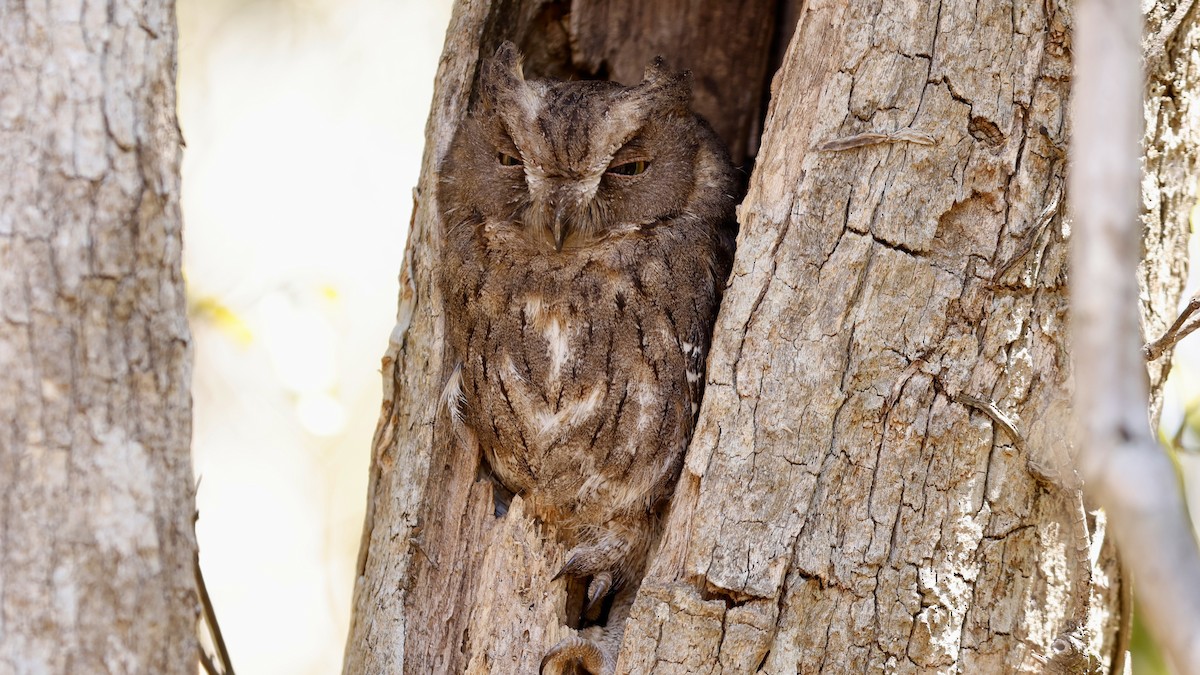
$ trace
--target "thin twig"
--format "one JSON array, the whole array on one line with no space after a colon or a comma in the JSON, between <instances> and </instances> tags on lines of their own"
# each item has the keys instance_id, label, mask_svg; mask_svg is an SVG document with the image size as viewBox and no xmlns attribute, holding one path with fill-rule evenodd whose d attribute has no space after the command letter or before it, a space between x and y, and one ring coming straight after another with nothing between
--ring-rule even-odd
<instances>
[{"instance_id":1,"label":"thin twig","mask_svg":"<svg viewBox=\"0 0 1200 675\"><path fill-rule=\"evenodd\" d=\"M1021 260L1032 251L1037 242L1041 240L1044 233L1060 209L1062 193L1061 185L1054 193L1053 197L1039 215L1037 220L1027 236L1020 249L1007 261L1000 266L992 278L992 282L995 284L1014 267L1017 262Z\"/></svg>"},{"instance_id":2,"label":"thin twig","mask_svg":"<svg viewBox=\"0 0 1200 675\"><path fill-rule=\"evenodd\" d=\"M926 133L914 130L910 128L904 128L891 133L871 132L861 133L833 140L820 145L817 149L821 151L839 151L885 143L908 142L920 145L933 145L935 141L934 137Z\"/></svg>"},{"instance_id":3,"label":"thin twig","mask_svg":"<svg viewBox=\"0 0 1200 675\"><path fill-rule=\"evenodd\" d=\"M1184 436L1188 427L1189 418L1195 410L1196 405L1188 405L1185 409L1176 430L1171 439L1171 446L1176 452L1181 452L1186 450L1183 445Z\"/></svg>"},{"instance_id":4,"label":"thin twig","mask_svg":"<svg viewBox=\"0 0 1200 675\"><path fill-rule=\"evenodd\" d=\"M410 540L411 545L426 559L435 570L439 568L438 562L425 550L422 544L417 537L412 537Z\"/></svg>"},{"instance_id":5,"label":"thin twig","mask_svg":"<svg viewBox=\"0 0 1200 675\"><path fill-rule=\"evenodd\" d=\"M891 391L883 407L885 414L891 410L899 400L904 388L907 384L920 370L922 366L928 363L928 358L933 349L928 349L915 359L910 362L894 383Z\"/></svg>"},{"instance_id":6,"label":"thin twig","mask_svg":"<svg viewBox=\"0 0 1200 675\"><path fill-rule=\"evenodd\" d=\"M200 565L198 549L194 553L194 571L196 586L203 610L205 620L220 660L224 675L234 675L230 657L217 620L214 608L204 580Z\"/></svg>"},{"instance_id":7,"label":"thin twig","mask_svg":"<svg viewBox=\"0 0 1200 675\"><path fill-rule=\"evenodd\" d=\"M953 401L979 410L989 417L994 423L1002 428L1011 438L1015 447L1022 450L1024 446L1024 439L1017 429L1014 421L997 407L993 402L971 396L967 394L960 393L952 396Z\"/></svg>"},{"instance_id":8,"label":"thin twig","mask_svg":"<svg viewBox=\"0 0 1200 675\"><path fill-rule=\"evenodd\" d=\"M1187 320L1200 309L1200 295L1196 295L1190 299L1175 321L1161 338L1143 346L1143 355L1147 361L1154 361L1185 337L1200 328L1200 320L1184 326Z\"/></svg>"}]
</instances>

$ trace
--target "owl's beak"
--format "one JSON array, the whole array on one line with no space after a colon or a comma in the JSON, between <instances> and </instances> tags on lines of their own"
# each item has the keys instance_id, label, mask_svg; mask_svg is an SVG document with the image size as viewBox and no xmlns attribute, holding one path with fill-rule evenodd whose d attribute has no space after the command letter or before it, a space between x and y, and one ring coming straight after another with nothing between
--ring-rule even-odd
<instances>
[{"instance_id":1,"label":"owl's beak","mask_svg":"<svg viewBox=\"0 0 1200 675\"><path fill-rule=\"evenodd\" d=\"M570 232L570 228L565 215L560 209L555 215L552 234L554 239L556 251L561 253L565 241Z\"/></svg>"}]
</instances>

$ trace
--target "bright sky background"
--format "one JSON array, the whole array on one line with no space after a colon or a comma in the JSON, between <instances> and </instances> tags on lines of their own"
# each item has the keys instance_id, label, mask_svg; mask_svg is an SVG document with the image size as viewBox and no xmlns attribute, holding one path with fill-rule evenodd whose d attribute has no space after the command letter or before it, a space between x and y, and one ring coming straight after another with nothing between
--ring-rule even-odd
<instances>
[{"instance_id":1,"label":"bright sky background","mask_svg":"<svg viewBox=\"0 0 1200 675\"><path fill-rule=\"evenodd\" d=\"M180 0L179 114L186 143L183 170L185 261L194 336L194 460L199 480L197 533L205 575L235 666L242 675L339 673L347 631L354 565L361 533L370 443L380 406L380 361L396 314L397 279L420 162L434 75L449 18L450 0Z\"/></svg>"},{"instance_id":2,"label":"bright sky background","mask_svg":"<svg viewBox=\"0 0 1200 675\"><path fill-rule=\"evenodd\" d=\"M395 318L398 274L421 156L433 80L449 16L450 0L179 0L180 51L179 113L186 144L183 169L185 261L194 336L194 457L199 482L197 532L205 576L236 667L242 675L340 673L364 505L370 442L381 403L379 363ZM1188 405L1200 408L1200 336L1184 339L1169 385L1162 426L1172 435ZM1200 476L1200 457L1184 454L1179 460L1192 477ZM1200 479L1190 481L1193 512L1200 523Z\"/></svg>"}]
</instances>

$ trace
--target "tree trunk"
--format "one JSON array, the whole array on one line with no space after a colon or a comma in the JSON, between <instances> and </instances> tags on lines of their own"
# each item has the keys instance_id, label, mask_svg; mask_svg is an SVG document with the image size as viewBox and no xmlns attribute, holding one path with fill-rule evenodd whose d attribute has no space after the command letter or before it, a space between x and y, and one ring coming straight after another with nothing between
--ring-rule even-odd
<instances>
[{"instance_id":1,"label":"tree trunk","mask_svg":"<svg viewBox=\"0 0 1200 675\"><path fill-rule=\"evenodd\" d=\"M175 18L170 0L136 0L106 7L104 3L0 3L0 309L0 673L195 673L196 667L192 472L190 462L190 346L180 262L179 165L181 141L175 117Z\"/></svg>"},{"instance_id":2,"label":"tree trunk","mask_svg":"<svg viewBox=\"0 0 1200 675\"><path fill-rule=\"evenodd\" d=\"M617 672L1035 672L1059 635L1076 639L1075 657L1092 659L1106 673L1123 659L1129 602L1102 514L1087 514L1070 464L1071 380L1063 197L1071 68L1071 4L771 2L732 4L684 0L656 3L473 1L458 2L438 75L424 167L401 278L400 318L384 361L384 400L375 453L345 672L535 672L543 652L569 633L564 584L550 581L564 554L520 506L496 519L489 482L477 480L479 458L456 445L435 403L446 375L434 270L439 263L434 170L467 106L478 62L506 38L525 48L532 74L606 76L630 82L648 57L661 52L705 84L695 101L741 159L759 148L740 220L736 260L714 336L700 418L665 525L665 532L625 629ZM1166 2L1147 19L1152 30L1178 18L1157 59L1151 91L1142 299L1147 335L1158 335L1171 317L1184 280L1188 211L1194 199L1196 138L1187 55L1199 39L1187 13ZM756 138L768 69L778 60L760 145ZM1165 369L1150 369L1156 392Z\"/></svg>"}]
</instances>

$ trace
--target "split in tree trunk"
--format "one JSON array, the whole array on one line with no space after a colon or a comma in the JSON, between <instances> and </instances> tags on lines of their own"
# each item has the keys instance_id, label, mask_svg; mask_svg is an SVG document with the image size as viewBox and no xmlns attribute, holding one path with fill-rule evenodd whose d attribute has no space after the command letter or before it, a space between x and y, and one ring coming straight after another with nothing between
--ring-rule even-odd
<instances>
[{"instance_id":1,"label":"split in tree trunk","mask_svg":"<svg viewBox=\"0 0 1200 675\"><path fill-rule=\"evenodd\" d=\"M401 277L400 312L384 364L384 402L378 432L345 672L534 672L544 651L570 634L564 584L550 581L564 555L518 501L503 519L493 515L491 483L478 480L479 458L457 445L435 403L448 374L434 273L440 262L434 171L472 96L478 62L508 38L528 53L530 74L636 79L655 52L707 83L695 101L740 158L757 153L740 213L739 247L708 363L707 394L657 551L626 626L617 672L984 672L1039 671L1056 638L1083 636L1079 650L1108 670L1123 659L1129 603L1103 517L1084 507L1070 464L1071 384L1066 276L1067 228L1062 216L1071 68L1071 6L1067 3L913 5L763 2L727 15L728 2L607 3L459 1L438 75L422 178ZM1185 58L1200 36L1190 18L1178 25L1151 86L1150 176L1168 189L1147 193L1141 286L1146 334L1159 335L1169 322L1184 279L1188 211L1193 201L1197 140L1190 99L1176 92L1196 85ZM1152 391L1157 392L1165 371L1151 368ZM771 81L761 143L755 138ZM1154 7L1152 14L1172 17L1174 6Z\"/></svg>"}]
</instances>

